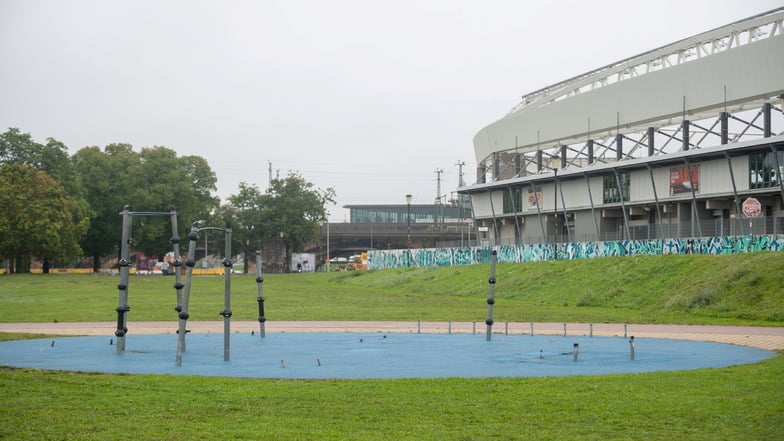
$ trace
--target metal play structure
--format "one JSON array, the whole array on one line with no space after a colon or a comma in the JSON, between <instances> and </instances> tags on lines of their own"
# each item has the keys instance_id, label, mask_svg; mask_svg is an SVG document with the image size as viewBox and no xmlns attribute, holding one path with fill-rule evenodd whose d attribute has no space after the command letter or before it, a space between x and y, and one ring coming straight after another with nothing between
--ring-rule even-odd
<instances>
[{"instance_id":1,"label":"metal play structure","mask_svg":"<svg viewBox=\"0 0 784 441\"><path fill-rule=\"evenodd\" d=\"M171 216L172 236L171 240L175 261L173 262L175 278L175 287L177 294L177 310L179 320L176 356L176 365L181 367L183 354L186 350L187 321L189 317L189 304L193 271L195 264L195 249L200 231L215 230L225 233L225 256L223 261L225 282L224 297L224 308L219 314L224 317L224 360L228 361L230 357L231 282L230 280L232 268L231 255L231 240L232 230L230 224L223 227L202 227L204 221L193 222L189 235L189 245L185 264L186 268L185 283L182 284L180 266L181 266L176 207L172 207L170 212L133 212L127 204L123 209L121 254L118 264L120 273L119 296L117 310L117 328L115 332L117 339L117 355L122 354L125 350L126 336L128 332L127 321L127 314L130 310L128 303L128 295L130 264L130 253L132 222L133 216ZM257 274L260 332L262 339L265 335L263 299L261 284L263 280L260 270L260 252L257 252Z\"/></svg>"},{"instance_id":2,"label":"metal play structure","mask_svg":"<svg viewBox=\"0 0 784 441\"><path fill-rule=\"evenodd\" d=\"M177 311L181 310L182 289L181 276L179 269L181 264L180 255L176 208L172 206L170 212L130 212L130 206L126 205L120 214L123 216L121 250L120 259L118 263L120 276L118 305L116 309L117 313L117 328L115 332L117 339L116 351L118 355L125 351L125 338L128 331L127 324L127 314L130 309L128 302L128 291L130 264L130 246L132 242L131 235L132 219L135 215L139 217L160 216L171 216L172 234L171 242L175 259L173 263L175 276L175 287L177 294Z\"/></svg>"}]
</instances>

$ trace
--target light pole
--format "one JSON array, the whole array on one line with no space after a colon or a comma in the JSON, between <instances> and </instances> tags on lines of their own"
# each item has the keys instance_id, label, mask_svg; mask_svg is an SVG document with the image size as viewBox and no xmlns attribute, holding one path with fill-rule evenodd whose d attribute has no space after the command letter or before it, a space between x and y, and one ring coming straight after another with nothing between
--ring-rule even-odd
<instances>
[{"instance_id":1,"label":"light pole","mask_svg":"<svg viewBox=\"0 0 784 441\"><path fill-rule=\"evenodd\" d=\"M407 207L407 248L409 257L408 263L410 266L410 260L411 255L410 248L411 245L410 240L410 210L412 198L412 194L405 195Z\"/></svg>"},{"instance_id":2,"label":"light pole","mask_svg":"<svg viewBox=\"0 0 784 441\"><path fill-rule=\"evenodd\" d=\"M282 271L283 273L287 272L286 267L286 261L287 255L286 257L287 252L286 247L284 241L284 232L281 231L279 234L280 235L282 252L283 256L282 257Z\"/></svg>"},{"instance_id":3,"label":"light pole","mask_svg":"<svg viewBox=\"0 0 784 441\"><path fill-rule=\"evenodd\" d=\"M330 255L330 230L329 223L328 219L326 223L327 229L327 272L330 272L330 262L331 264Z\"/></svg>"}]
</instances>

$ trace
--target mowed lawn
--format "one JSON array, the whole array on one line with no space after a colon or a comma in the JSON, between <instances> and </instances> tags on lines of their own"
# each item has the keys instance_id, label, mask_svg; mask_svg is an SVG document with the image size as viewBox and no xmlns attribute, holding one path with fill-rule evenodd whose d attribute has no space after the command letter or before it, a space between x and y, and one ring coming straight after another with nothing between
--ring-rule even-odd
<instances>
[{"instance_id":1,"label":"mowed lawn","mask_svg":"<svg viewBox=\"0 0 784 441\"><path fill-rule=\"evenodd\" d=\"M0 440L196 439L379 440L567 439L596 440L765 440L784 439L784 357L780 355L760 363L719 369L643 374L553 378L306 381L139 375L113 375L55 372L7 368L0 369ZM756 253L743 256L676 256L620 258L498 266L495 313L496 321L548 321L735 324L777 326L784 324L784 254ZM267 275L263 284L268 320L428 320L483 321L487 312L488 266L319 274ZM115 321L118 277L50 274L0 276L0 322ZM174 277L132 276L129 289L130 320L176 320ZM215 276L193 278L190 316L194 320L218 320L223 306L223 278ZM251 275L232 277L234 320L257 319L257 284ZM30 337L1 333L3 339Z\"/></svg>"}]
</instances>

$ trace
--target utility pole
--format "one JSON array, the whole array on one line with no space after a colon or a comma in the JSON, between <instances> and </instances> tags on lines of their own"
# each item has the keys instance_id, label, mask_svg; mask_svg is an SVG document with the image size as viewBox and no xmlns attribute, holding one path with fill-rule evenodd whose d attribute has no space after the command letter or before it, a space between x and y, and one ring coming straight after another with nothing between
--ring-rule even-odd
<instances>
[{"instance_id":1,"label":"utility pole","mask_svg":"<svg viewBox=\"0 0 784 441\"><path fill-rule=\"evenodd\" d=\"M270 190L272 185L272 165L271 161L268 161L268 187L267 192L268 194Z\"/></svg>"},{"instance_id":2,"label":"utility pole","mask_svg":"<svg viewBox=\"0 0 784 441\"><path fill-rule=\"evenodd\" d=\"M438 224L438 218L440 214L440 210L439 210L441 203L441 173L443 173L443 169L437 169L433 172L437 174L437 192L435 200L434 224L436 227Z\"/></svg>"},{"instance_id":3,"label":"utility pole","mask_svg":"<svg viewBox=\"0 0 784 441\"><path fill-rule=\"evenodd\" d=\"M458 160L458 162L454 165L457 165L459 169L459 174L458 187L462 187L466 184L464 184L463 175L463 167L466 163L463 161Z\"/></svg>"},{"instance_id":4,"label":"utility pole","mask_svg":"<svg viewBox=\"0 0 784 441\"><path fill-rule=\"evenodd\" d=\"M463 178L463 167L465 164L465 162L458 159L457 163L454 165L457 165L459 170L458 188L466 186ZM464 216L464 205L463 203L464 199L462 194L458 194L457 199L459 214L459 218L462 223Z\"/></svg>"}]
</instances>

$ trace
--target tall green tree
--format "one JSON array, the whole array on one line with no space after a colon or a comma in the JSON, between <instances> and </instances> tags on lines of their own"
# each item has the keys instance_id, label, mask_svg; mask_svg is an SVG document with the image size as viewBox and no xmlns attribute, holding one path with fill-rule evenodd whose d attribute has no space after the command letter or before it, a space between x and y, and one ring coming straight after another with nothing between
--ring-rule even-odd
<instances>
[{"instance_id":1,"label":"tall green tree","mask_svg":"<svg viewBox=\"0 0 784 441\"><path fill-rule=\"evenodd\" d=\"M73 248L73 240L79 240L83 232L83 227L91 214L88 203L85 198L80 175L68 155L67 148L63 143L49 137L45 145L34 141L29 133L22 133L18 128L11 128L0 135L0 164L6 165L25 166L5 169L5 186L0 187L14 194L6 199L7 207L15 207L23 211L15 212L8 211L3 213L5 224L25 229L10 233L19 235L21 231L27 231L26 235L13 238L18 241L25 240L29 241L42 240L39 244L32 243L24 245L18 242L8 252L13 253L14 267L17 272L29 271L29 259L33 257L82 258L78 246ZM67 214L60 213L63 218L71 218L71 224L48 232L44 235L29 231L37 225L24 221L37 216L53 225L59 225L60 220L52 212L63 209ZM41 212L41 207L34 202L41 193L29 193L41 185L50 185L52 193L45 193L52 198L52 209ZM29 205L19 205L19 200L11 200L25 194L32 198ZM52 248L58 244L63 247L60 251ZM52 235L59 235L58 240L53 240ZM27 186L30 188L21 188L17 186Z\"/></svg>"},{"instance_id":2,"label":"tall green tree","mask_svg":"<svg viewBox=\"0 0 784 441\"><path fill-rule=\"evenodd\" d=\"M221 207L221 217L232 226L232 249L239 249L243 251L244 257L244 272L247 273L250 256L254 255L255 251L262 248L266 230L263 218L263 212L265 208L265 197L256 185L252 185L241 181L238 193L228 197L228 203Z\"/></svg>"},{"instance_id":3,"label":"tall green tree","mask_svg":"<svg viewBox=\"0 0 784 441\"><path fill-rule=\"evenodd\" d=\"M81 174L97 177L86 184L87 196L96 213L94 221L96 228L90 230L83 244L93 258L94 269L98 269L100 257L116 253L119 245L122 225L121 212L124 206L129 205L132 211L169 213L173 206L178 210L178 234L183 245L187 246L187 236L191 223L200 219L208 219L218 206L219 199L213 195L216 188L216 178L205 159L195 156L178 157L176 151L163 147L143 148L138 154L130 144L109 144L102 152L96 147L88 147L80 150L73 157ZM161 254L171 248L171 222L168 216L140 217L133 217L132 229L133 249L148 254Z\"/></svg>"},{"instance_id":4,"label":"tall green tree","mask_svg":"<svg viewBox=\"0 0 784 441\"><path fill-rule=\"evenodd\" d=\"M89 222L78 202L65 189L61 183L54 179L46 172L24 164L0 163L0 188L5 190L0 192L0 237L0 255L11 262L11 272L29 272L31 258L58 260L83 255L79 246L79 240L87 230Z\"/></svg>"},{"instance_id":5,"label":"tall green tree","mask_svg":"<svg viewBox=\"0 0 784 441\"><path fill-rule=\"evenodd\" d=\"M285 248L284 264L287 272L290 267L290 253L303 251L305 244L320 238L320 222L326 219L327 212L326 207L328 203L334 203L335 192L331 187L324 190L318 188L312 183L307 181L298 173L292 172L285 179L273 179L269 191L264 197L264 206L268 207L263 212L262 218L266 227L265 232L267 238L280 237Z\"/></svg>"},{"instance_id":6,"label":"tall green tree","mask_svg":"<svg viewBox=\"0 0 784 441\"><path fill-rule=\"evenodd\" d=\"M133 178L139 165L138 155L129 144L109 144L102 150L96 146L82 148L73 155L72 159L78 172L83 177L83 187L92 212L90 228L81 242L82 249L92 258L93 272L100 270L101 258L110 255L117 255L120 239L122 220L119 214L125 204L129 204L128 196L134 188Z\"/></svg>"}]
</instances>

